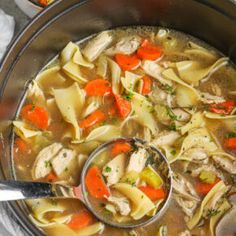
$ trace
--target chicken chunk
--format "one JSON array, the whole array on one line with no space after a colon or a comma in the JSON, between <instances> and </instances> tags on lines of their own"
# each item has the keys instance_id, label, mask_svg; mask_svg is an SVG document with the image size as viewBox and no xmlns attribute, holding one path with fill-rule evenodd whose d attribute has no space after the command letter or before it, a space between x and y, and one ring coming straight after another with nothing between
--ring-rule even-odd
<instances>
[{"instance_id":1,"label":"chicken chunk","mask_svg":"<svg viewBox=\"0 0 236 236\"><path fill-rule=\"evenodd\" d=\"M118 197L110 196L107 200L112 204L113 204L118 212L120 212L120 214L125 216L129 215L129 214L131 211L129 200L125 197Z\"/></svg>"},{"instance_id":2,"label":"chicken chunk","mask_svg":"<svg viewBox=\"0 0 236 236\"><path fill-rule=\"evenodd\" d=\"M77 161L75 152L69 149L64 149L64 148L51 160L52 167L57 176L58 176L62 179L66 179L72 174L75 169Z\"/></svg>"},{"instance_id":3,"label":"chicken chunk","mask_svg":"<svg viewBox=\"0 0 236 236\"><path fill-rule=\"evenodd\" d=\"M138 151L135 152L131 155L129 163L126 172L127 170L127 173L131 171L137 171L135 172L140 173L144 168L148 157L148 153L146 149L142 148L139 148Z\"/></svg>"},{"instance_id":4,"label":"chicken chunk","mask_svg":"<svg viewBox=\"0 0 236 236\"><path fill-rule=\"evenodd\" d=\"M174 198L178 204L182 209L185 214L190 217L192 217L195 210L197 206L198 202L199 201L193 200L191 200L185 199L179 195L177 194L173 196L175 197Z\"/></svg>"},{"instance_id":5,"label":"chicken chunk","mask_svg":"<svg viewBox=\"0 0 236 236\"><path fill-rule=\"evenodd\" d=\"M32 173L32 175L34 180L38 179L43 178L46 176L50 173L52 169L51 165L51 161L58 153L63 147L62 144L58 143L55 143L48 146L41 150L37 156L33 166Z\"/></svg>"},{"instance_id":6,"label":"chicken chunk","mask_svg":"<svg viewBox=\"0 0 236 236\"><path fill-rule=\"evenodd\" d=\"M182 122L186 122L189 121L191 117L189 113L185 112L184 110L179 108L174 108L176 109L172 109L173 113L177 116L177 120Z\"/></svg>"},{"instance_id":7,"label":"chicken chunk","mask_svg":"<svg viewBox=\"0 0 236 236\"><path fill-rule=\"evenodd\" d=\"M200 98L203 103L207 104L216 103L220 103L225 101L225 99L223 97L212 95L208 93L201 93L201 98Z\"/></svg>"},{"instance_id":8,"label":"chicken chunk","mask_svg":"<svg viewBox=\"0 0 236 236\"><path fill-rule=\"evenodd\" d=\"M124 154L120 154L117 156L105 165L102 172L103 176L105 176L107 181L107 185L109 186L118 183L121 177L124 175L125 171L125 163L126 159Z\"/></svg>"},{"instance_id":9,"label":"chicken chunk","mask_svg":"<svg viewBox=\"0 0 236 236\"><path fill-rule=\"evenodd\" d=\"M174 144L177 139L180 138L180 134L178 132L172 131L164 131L160 133L157 137L157 138L152 141L152 144L155 146L159 147L163 146L168 145L170 146Z\"/></svg>"},{"instance_id":10,"label":"chicken chunk","mask_svg":"<svg viewBox=\"0 0 236 236\"><path fill-rule=\"evenodd\" d=\"M220 167L226 171L231 174L236 174L236 161L229 160L229 159L218 156L214 155L216 156L212 156L212 158L216 164L220 166Z\"/></svg>"},{"instance_id":11,"label":"chicken chunk","mask_svg":"<svg viewBox=\"0 0 236 236\"><path fill-rule=\"evenodd\" d=\"M97 59L102 52L107 48L112 41L112 36L108 33L110 32L104 31L98 35L87 44L83 51L84 56L91 62Z\"/></svg>"},{"instance_id":12,"label":"chicken chunk","mask_svg":"<svg viewBox=\"0 0 236 236\"><path fill-rule=\"evenodd\" d=\"M117 53L127 54L131 54L135 52L138 48L139 47L141 42L141 38L140 37L135 35L136 36L128 36L121 39L116 45L111 48L110 48L105 52L106 54L111 56Z\"/></svg>"},{"instance_id":13,"label":"chicken chunk","mask_svg":"<svg viewBox=\"0 0 236 236\"><path fill-rule=\"evenodd\" d=\"M190 182L182 176L179 174L174 174L173 176L173 180L172 184L175 191L177 193L181 196L188 200L193 200L198 201L200 200L199 197L194 189L194 188Z\"/></svg>"}]
</instances>

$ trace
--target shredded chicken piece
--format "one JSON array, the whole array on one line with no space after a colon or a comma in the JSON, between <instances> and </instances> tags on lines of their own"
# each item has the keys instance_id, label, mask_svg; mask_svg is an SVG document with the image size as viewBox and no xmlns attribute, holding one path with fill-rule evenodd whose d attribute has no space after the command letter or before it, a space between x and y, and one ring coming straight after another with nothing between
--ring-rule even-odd
<instances>
[{"instance_id":1,"label":"shredded chicken piece","mask_svg":"<svg viewBox=\"0 0 236 236\"><path fill-rule=\"evenodd\" d=\"M172 109L173 113L177 116L177 120L179 121L186 122L190 120L191 116L191 115L183 110L184 109L178 108L174 108L176 109Z\"/></svg>"},{"instance_id":2,"label":"shredded chicken piece","mask_svg":"<svg viewBox=\"0 0 236 236\"><path fill-rule=\"evenodd\" d=\"M51 161L63 147L62 144L58 143L53 143L53 144L48 146L41 150L37 156L33 166L32 175L34 180L38 179L43 178L48 175L51 171L52 169L51 165Z\"/></svg>"},{"instance_id":3,"label":"shredded chicken piece","mask_svg":"<svg viewBox=\"0 0 236 236\"><path fill-rule=\"evenodd\" d=\"M118 155L105 165L102 172L103 176L105 176L107 181L107 185L110 186L110 185L118 183L121 177L124 175L125 171L125 156L124 154L120 154Z\"/></svg>"},{"instance_id":4,"label":"shredded chicken piece","mask_svg":"<svg viewBox=\"0 0 236 236\"><path fill-rule=\"evenodd\" d=\"M220 166L220 167L226 171L231 174L236 174L236 161L233 161L223 157L218 156L214 155L216 156L212 156L212 158L216 164Z\"/></svg>"},{"instance_id":5,"label":"shredded chicken piece","mask_svg":"<svg viewBox=\"0 0 236 236\"><path fill-rule=\"evenodd\" d=\"M118 197L110 196L110 197L106 199L115 206L116 210L120 212L121 215L125 216L129 215L129 214L131 211L130 204L128 199L124 197Z\"/></svg>"},{"instance_id":6,"label":"shredded chicken piece","mask_svg":"<svg viewBox=\"0 0 236 236\"><path fill-rule=\"evenodd\" d=\"M200 176L198 175L203 171L209 171L214 172L217 176L218 177L222 179L223 177L223 176L222 172L217 169L216 169L214 165L210 163L206 164L208 165L202 165L198 168L196 168L192 170L191 171L191 175L194 177Z\"/></svg>"},{"instance_id":7,"label":"shredded chicken piece","mask_svg":"<svg viewBox=\"0 0 236 236\"><path fill-rule=\"evenodd\" d=\"M179 205L182 209L185 214L190 217L192 217L195 210L197 206L198 202L199 201L193 200L189 200L185 199L179 195L175 193L174 198Z\"/></svg>"},{"instance_id":8,"label":"shredded chicken piece","mask_svg":"<svg viewBox=\"0 0 236 236\"><path fill-rule=\"evenodd\" d=\"M135 35L136 36L128 36L123 38L114 46L106 50L106 54L111 56L117 53L127 54L131 54L135 52L138 48L139 47L141 42L141 38L139 36Z\"/></svg>"},{"instance_id":9,"label":"shredded chicken piece","mask_svg":"<svg viewBox=\"0 0 236 236\"><path fill-rule=\"evenodd\" d=\"M208 163L208 156L206 152L201 148L192 148L188 150L181 155L188 157L188 159L192 162L198 163L202 163L204 164Z\"/></svg>"},{"instance_id":10,"label":"shredded chicken piece","mask_svg":"<svg viewBox=\"0 0 236 236\"><path fill-rule=\"evenodd\" d=\"M174 144L179 137L180 139L180 134L178 132L172 131L164 131L160 133L152 142L153 145L156 146L160 147L163 146L168 145L170 146Z\"/></svg>"},{"instance_id":11,"label":"shredded chicken piece","mask_svg":"<svg viewBox=\"0 0 236 236\"><path fill-rule=\"evenodd\" d=\"M183 197L189 200L193 200L198 201L200 200L199 197L194 189L193 185L189 182L182 176L179 174L174 174L173 176L173 180L172 185L175 191Z\"/></svg>"},{"instance_id":12,"label":"shredded chicken piece","mask_svg":"<svg viewBox=\"0 0 236 236\"><path fill-rule=\"evenodd\" d=\"M126 172L135 171L139 173L144 169L145 165L146 162L148 157L148 153L146 149L142 148L139 148L138 151L135 152L131 155L129 163Z\"/></svg>"},{"instance_id":13,"label":"shredded chicken piece","mask_svg":"<svg viewBox=\"0 0 236 236\"><path fill-rule=\"evenodd\" d=\"M200 98L203 103L207 104L216 103L220 103L225 101L226 100L222 97L217 96L209 94L210 93L203 93L202 91Z\"/></svg>"}]
</instances>

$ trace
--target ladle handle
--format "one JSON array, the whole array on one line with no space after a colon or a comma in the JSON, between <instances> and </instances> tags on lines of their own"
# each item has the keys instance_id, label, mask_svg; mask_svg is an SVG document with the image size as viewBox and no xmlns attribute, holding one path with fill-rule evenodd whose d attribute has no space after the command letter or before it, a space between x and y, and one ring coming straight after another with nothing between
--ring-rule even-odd
<instances>
[{"instance_id":1,"label":"ladle handle","mask_svg":"<svg viewBox=\"0 0 236 236\"><path fill-rule=\"evenodd\" d=\"M59 184L54 184L38 182L15 181L11 180L6 180L8 181L0 181L0 201L7 201L22 200L26 199L49 198L76 198L82 200L82 196L80 187L72 187Z\"/></svg>"}]
</instances>

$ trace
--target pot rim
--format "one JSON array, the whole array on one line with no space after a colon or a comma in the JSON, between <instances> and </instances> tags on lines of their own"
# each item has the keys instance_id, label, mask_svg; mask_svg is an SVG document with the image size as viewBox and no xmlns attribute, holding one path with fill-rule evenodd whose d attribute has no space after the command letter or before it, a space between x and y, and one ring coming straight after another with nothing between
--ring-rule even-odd
<instances>
[{"instance_id":1,"label":"pot rim","mask_svg":"<svg viewBox=\"0 0 236 236\"><path fill-rule=\"evenodd\" d=\"M15 36L10 44L9 43L8 49L5 53L0 63L0 101L3 94L11 72L16 64L20 57L31 42L43 31L53 22L55 21L63 15L75 8L94 0L81 0L65 9L60 11L57 16L51 19L47 22L41 26L39 26L39 29L29 36L29 40L20 48L17 56L13 60L7 68L6 63L10 58L12 51L17 50L16 47L25 34L42 18L49 13L50 13L53 8L66 1L62 0L57 0L45 8L38 14ZM17 202L7 202L6 206L7 205L15 218L25 231L30 235L35 236L36 234L41 235L44 233L37 227L26 217L22 217L22 212L19 207ZM222 14L226 17L236 22L236 12L233 12L231 8L229 8L231 12L227 12L225 4L231 4L236 7L236 0L194 0L193 1L203 5L212 9ZM0 163L0 176L6 179L1 162ZM224 6L224 8L218 7L219 5ZM32 0L28 0L32 3ZM35 6L37 4L34 2ZM6 71L4 74L4 69Z\"/></svg>"}]
</instances>

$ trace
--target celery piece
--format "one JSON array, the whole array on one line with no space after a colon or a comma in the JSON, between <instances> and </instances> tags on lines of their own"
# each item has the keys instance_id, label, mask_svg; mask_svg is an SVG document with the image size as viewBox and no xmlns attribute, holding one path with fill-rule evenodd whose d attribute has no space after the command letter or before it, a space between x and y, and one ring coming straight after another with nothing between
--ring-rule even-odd
<instances>
[{"instance_id":1,"label":"celery piece","mask_svg":"<svg viewBox=\"0 0 236 236\"><path fill-rule=\"evenodd\" d=\"M149 185L154 188L156 188L156 189L161 187L163 183L163 181L159 174L149 165L148 167L147 167L142 171L140 175L141 179L147 183Z\"/></svg>"},{"instance_id":2,"label":"celery piece","mask_svg":"<svg viewBox=\"0 0 236 236\"><path fill-rule=\"evenodd\" d=\"M199 175L200 180L204 182L209 184L213 184L215 182L216 178L215 172L214 174L212 171L207 171L203 170L202 172L201 170L200 177Z\"/></svg>"}]
</instances>

